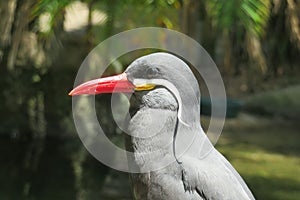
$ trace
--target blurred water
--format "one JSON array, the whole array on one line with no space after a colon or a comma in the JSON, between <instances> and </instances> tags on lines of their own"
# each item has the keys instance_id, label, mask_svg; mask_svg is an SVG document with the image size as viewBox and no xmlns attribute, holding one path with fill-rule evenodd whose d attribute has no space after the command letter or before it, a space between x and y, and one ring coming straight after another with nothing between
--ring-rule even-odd
<instances>
[{"instance_id":1,"label":"blurred water","mask_svg":"<svg viewBox=\"0 0 300 200\"><path fill-rule=\"evenodd\" d=\"M131 199L129 185L128 175L111 170L104 166L88 154L81 143L77 138L68 139L46 138L45 140L33 141L28 138L12 138L5 136L1 136L0 141L0 199L40 199L44 200L63 199ZM38 156L37 152L41 152Z\"/></svg>"}]
</instances>

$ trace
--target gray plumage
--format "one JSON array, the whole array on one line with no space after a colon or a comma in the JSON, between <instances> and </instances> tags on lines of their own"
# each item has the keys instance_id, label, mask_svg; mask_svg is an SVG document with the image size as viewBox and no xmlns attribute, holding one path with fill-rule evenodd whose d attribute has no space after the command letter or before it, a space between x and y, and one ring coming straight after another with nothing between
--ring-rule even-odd
<instances>
[{"instance_id":1,"label":"gray plumage","mask_svg":"<svg viewBox=\"0 0 300 200\"><path fill-rule=\"evenodd\" d=\"M174 89L166 87L162 84L149 91L136 91L132 96L130 100L130 106L131 119L128 126L129 135L127 139L126 146L128 150L134 153L134 159L129 161L129 166L133 167L137 167L142 171L155 168L160 167L159 163L176 159L179 160L156 170L138 174L131 174L133 192L136 199L151 199L155 200L164 199L222 200L238 200L255 199L242 179L227 160L215 149L206 136L200 125L200 95L198 83L188 66L180 59L170 54L164 53L155 53L138 59L131 64L126 71L128 80L132 82L136 79L151 80L166 80L173 84L178 91L181 98L181 103L175 94ZM179 116L182 121L178 123L177 135L174 138L175 127ZM181 116L178 115L180 108L181 110Z\"/></svg>"}]
</instances>

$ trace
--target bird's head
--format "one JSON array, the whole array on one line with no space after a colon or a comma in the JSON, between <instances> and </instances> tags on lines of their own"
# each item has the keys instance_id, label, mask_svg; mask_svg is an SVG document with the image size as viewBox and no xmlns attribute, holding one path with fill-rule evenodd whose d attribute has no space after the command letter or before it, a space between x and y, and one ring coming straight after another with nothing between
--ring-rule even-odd
<instances>
[{"instance_id":1,"label":"bird's head","mask_svg":"<svg viewBox=\"0 0 300 200\"><path fill-rule=\"evenodd\" d=\"M155 53L138 58L129 65L125 72L112 76L88 81L75 88L68 94L72 96L86 94L117 93L137 93L154 90L159 87L166 88L175 98L178 104L179 109L178 112L179 120L188 122L194 111L197 117L199 115L200 95L198 83L188 65L176 56L166 53ZM199 118L195 119L195 121L199 122Z\"/></svg>"}]
</instances>

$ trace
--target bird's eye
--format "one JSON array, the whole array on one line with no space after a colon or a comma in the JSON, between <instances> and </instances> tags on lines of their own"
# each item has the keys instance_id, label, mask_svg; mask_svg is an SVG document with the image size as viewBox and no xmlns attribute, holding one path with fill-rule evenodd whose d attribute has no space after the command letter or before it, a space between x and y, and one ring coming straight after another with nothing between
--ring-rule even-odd
<instances>
[{"instance_id":1,"label":"bird's eye","mask_svg":"<svg viewBox=\"0 0 300 200\"><path fill-rule=\"evenodd\" d=\"M156 68L151 67L149 68L148 68L146 72L148 77L151 78L156 76L159 72L160 71Z\"/></svg>"}]
</instances>

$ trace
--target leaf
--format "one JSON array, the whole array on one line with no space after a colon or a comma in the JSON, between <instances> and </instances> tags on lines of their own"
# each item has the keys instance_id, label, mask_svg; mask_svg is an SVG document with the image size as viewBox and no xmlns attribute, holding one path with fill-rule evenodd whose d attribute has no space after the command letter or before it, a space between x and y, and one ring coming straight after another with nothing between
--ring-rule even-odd
<instances>
[{"instance_id":1,"label":"leaf","mask_svg":"<svg viewBox=\"0 0 300 200\"><path fill-rule=\"evenodd\" d=\"M212 0L207 2L207 11L213 22L213 25L217 27L222 30L229 29L232 27L235 27L235 29L244 29L248 32L250 32L255 35L258 36L262 35L265 25L269 18L270 2L269 0Z\"/></svg>"}]
</instances>

